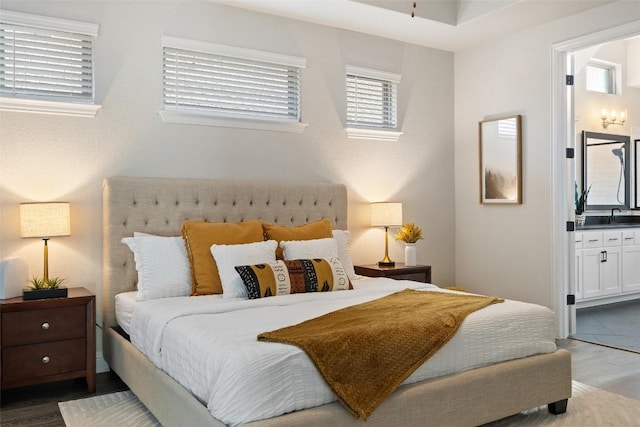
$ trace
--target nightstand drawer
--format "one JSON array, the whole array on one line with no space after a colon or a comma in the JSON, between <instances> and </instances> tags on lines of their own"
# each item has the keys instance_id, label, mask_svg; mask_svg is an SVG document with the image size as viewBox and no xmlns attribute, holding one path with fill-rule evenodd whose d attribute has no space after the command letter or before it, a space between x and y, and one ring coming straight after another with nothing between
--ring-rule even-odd
<instances>
[{"instance_id":1,"label":"nightstand drawer","mask_svg":"<svg viewBox=\"0 0 640 427\"><path fill-rule=\"evenodd\" d=\"M48 343L2 348L2 370L3 382L19 380L35 377L39 377L77 371L82 371L86 369L86 341L82 339L73 339Z\"/></svg>"},{"instance_id":2,"label":"nightstand drawer","mask_svg":"<svg viewBox=\"0 0 640 427\"><path fill-rule=\"evenodd\" d=\"M84 337L86 333L86 313L84 305L58 308L2 313L2 347L53 341Z\"/></svg>"}]
</instances>

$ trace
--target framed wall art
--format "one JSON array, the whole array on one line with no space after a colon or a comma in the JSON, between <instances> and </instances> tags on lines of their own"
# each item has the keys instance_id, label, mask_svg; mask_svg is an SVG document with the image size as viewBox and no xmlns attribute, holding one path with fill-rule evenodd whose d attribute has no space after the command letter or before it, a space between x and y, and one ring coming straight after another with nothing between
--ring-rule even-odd
<instances>
[{"instance_id":1,"label":"framed wall art","mask_svg":"<svg viewBox=\"0 0 640 427\"><path fill-rule=\"evenodd\" d=\"M479 153L480 175L480 204L522 204L522 130L522 119L521 114L494 119L479 121Z\"/></svg>"}]
</instances>

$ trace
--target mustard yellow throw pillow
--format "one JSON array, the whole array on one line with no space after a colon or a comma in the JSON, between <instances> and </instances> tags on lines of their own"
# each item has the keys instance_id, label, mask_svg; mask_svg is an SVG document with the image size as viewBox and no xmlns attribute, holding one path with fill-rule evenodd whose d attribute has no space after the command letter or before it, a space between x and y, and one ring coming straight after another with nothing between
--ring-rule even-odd
<instances>
[{"instance_id":1,"label":"mustard yellow throw pillow","mask_svg":"<svg viewBox=\"0 0 640 427\"><path fill-rule=\"evenodd\" d=\"M297 226L283 226L275 224L264 223L262 224L266 238L266 240L276 240L278 244L282 241L310 240L314 239L329 238L333 237L331 222L325 218L314 222ZM280 260L283 259L283 255L282 248L278 247L276 251L276 258Z\"/></svg>"},{"instance_id":2,"label":"mustard yellow throw pillow","mask_svg":"<svg viewBox=\"0 0 640 427\"><path fill-rule=\"evenodd\" d=\"M274 262L264 263L254 265L236 266L235 268L247 289L249 299L254 299L287 294L311 292L324 292L353 289L346 272L337 258L321 259L278 260Z\"/></svg>"},{"instance_id":3,"label":"mustard yellow throw pillow","mask_svg":"<svg viewBox=\"0 0 640 427\"><path fill-rule=\"evenodd\" d=\"M213 223L194 221L187 221L183 222L182 235L185 242L187 254L191 268L192 282L192 288L191 295L223 294L223 290L217 265L211 253L210 249L213 244L239 244L259 242L264 241L262 222L257 219L239 223Z\"/></svg>"}]
</instances>

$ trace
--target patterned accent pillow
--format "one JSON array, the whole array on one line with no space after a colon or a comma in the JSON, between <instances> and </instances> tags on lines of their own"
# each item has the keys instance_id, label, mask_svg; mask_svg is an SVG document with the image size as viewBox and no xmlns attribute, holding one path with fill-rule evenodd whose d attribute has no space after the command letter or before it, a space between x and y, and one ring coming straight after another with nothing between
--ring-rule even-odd
<instances>
[{"instance_id":1,"label":"patterned accent pillow","mask_svg":"<svg viewBox=\"0 0 640 427\"><path fill-rule=\"evenodd\" d=\"M308 292L323 292L354 289L345 270L337 258L320 258L317 259L279 260L274 262L240 266L235 267L247 289L249 299Z\"/></svg>"}]
</instances>

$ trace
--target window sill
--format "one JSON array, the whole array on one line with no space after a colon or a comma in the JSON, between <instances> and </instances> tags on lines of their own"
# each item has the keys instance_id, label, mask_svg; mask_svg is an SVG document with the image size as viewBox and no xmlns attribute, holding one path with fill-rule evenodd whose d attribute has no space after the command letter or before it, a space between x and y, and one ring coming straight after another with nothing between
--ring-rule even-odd
<instances>
[{"instance_id":1,"label":"window sill","mask_svg":"<svg viewBox=\"0 0 640 427\"><path fill-rule=\"evenodd\" d=\"M386 130L372 129L350 128L346 128L345 131L348 138L353 139L364 139L382 141L386 141L397 142L399 138L403 133L401 132Z\"/></svg>"},{"instance_id":2,"label":"window sill","mask_svg":"<svg viewBox=\"0 0 640 427\"><path fill-rule=\"evenodd\" d=\"M201 125L208 126L226 127L258 130L277 131L295 133L302 133L308 124L296 122L281 120L274 120L255 118L229 117L209 114L198 112L189 112L165 110L160 110L159 113L164 123Z\"/></svg>"},{"instance_id":3,"label":"window sill","mask_svg":"<svg viewBox=\"0 0 640 427\"><path fill-rule=\"evenodd\" d=\"M64 102L40 100L12 98L0 98L0 110L7 111L62 115L88 117L94 117L102 105L90 104L80 104Z\"/></svg>"}]
</instances>

